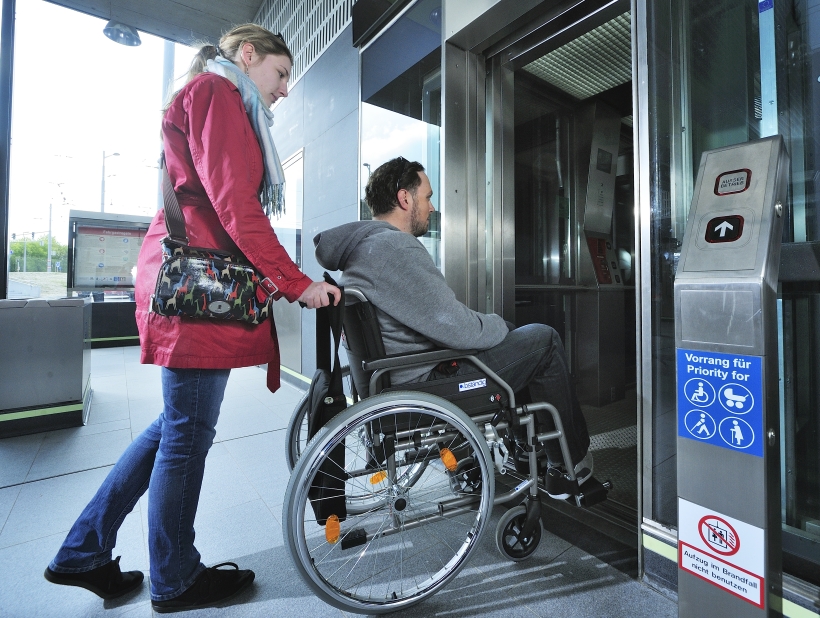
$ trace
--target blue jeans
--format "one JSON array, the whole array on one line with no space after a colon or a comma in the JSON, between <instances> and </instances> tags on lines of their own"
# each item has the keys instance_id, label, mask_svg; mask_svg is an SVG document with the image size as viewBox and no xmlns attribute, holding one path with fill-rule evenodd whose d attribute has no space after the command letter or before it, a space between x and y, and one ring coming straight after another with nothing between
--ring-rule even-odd
<instances>
[{"instance_id":1,"label":"blue jeans","mask_svg":"<svg viewBox=\"0 0 820 618\"><path fill-rule=\"evenodd\" d=\"M142 495L149 489L148 515L151 598L156 601L170 599L182 594L205 568L194 545L194 523L203 477L206 457L214 439L216 425L230 370L180 369L162 368L162 381L164 408L162 414L128 447L71 529L50 567L54 572L77 573L91 570L111 562L118 528Z\"/></svg>"},{"instance_id":2,"label":"blue jeans","mask_svg":"<svg viewBox=\"0 0 820 618\"><path fill-rule=\"evenodd\" d=\"M510 385L516 394L528 388L531 402L548 402L556 407L563 425L573 465L579 463L586 455L590 442L587 426L571 380L561 339L554 329L542 324L529 324L511 331L501 343L492 348L479 352L476 356ZM550 464L564 463L558 440L549 440L544 444ZM536 431L540 433L554 429L551 414L538 411ZM478 371L476 367L468 362L461 362L458 371L453 375L467 375ZM428 379L440 379L446 376L434 370Z\"/></svg>"}]
</instances>

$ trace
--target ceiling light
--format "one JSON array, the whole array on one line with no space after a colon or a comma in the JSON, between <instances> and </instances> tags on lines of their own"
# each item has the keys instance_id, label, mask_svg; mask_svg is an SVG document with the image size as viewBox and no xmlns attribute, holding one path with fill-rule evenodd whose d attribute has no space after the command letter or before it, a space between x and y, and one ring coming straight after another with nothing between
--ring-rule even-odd
<instances>
[{"instance_id":1,"label":"ceiling light","mask_svg":"<svg viewBox=\"0 0 820 618\"><path fill-rule=\"evenodd\" d=\"M132 27L117 21L112 20L108 22L103 31L106 37L118 43L128 46L138 46L142 43L136 29Z\"/></svg>"}]
</instances>

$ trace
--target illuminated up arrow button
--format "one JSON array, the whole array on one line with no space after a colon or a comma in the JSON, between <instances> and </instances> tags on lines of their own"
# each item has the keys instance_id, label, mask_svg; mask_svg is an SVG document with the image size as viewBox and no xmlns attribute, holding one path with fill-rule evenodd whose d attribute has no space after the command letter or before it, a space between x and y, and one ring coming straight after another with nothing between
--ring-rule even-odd
<instances>
[{"instance_id":1,"label":"illuminated up arrow button","mask_svg":"<svg viewBox=\"0 0 820 618\"><path fill-rule=\"evenodd\" d=\"M732 242L738 240L742 234L744 220L742 216L738 215L730 215L711 219L706 227L705 240L710 243L719 243Z\"/></svg>"}]
</instances>

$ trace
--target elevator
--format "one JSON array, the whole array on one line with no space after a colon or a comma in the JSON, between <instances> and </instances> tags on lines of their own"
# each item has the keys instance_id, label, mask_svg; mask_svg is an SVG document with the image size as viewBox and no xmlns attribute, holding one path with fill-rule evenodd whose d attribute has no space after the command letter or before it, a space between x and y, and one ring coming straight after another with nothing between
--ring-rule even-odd
<instances>
[{"instance_id":1,"label":"elevator","mask_svg":"<svg viewBox=\"0 0 820 618\"><path fill-rule=\"evenodd\" d=\"M485 91L487 175L485 254L487 306L517 324L542 323L555 327L564 344L575 388L589 427L596 475L613 480L614 488L600 514L635 528L638 504L635 264L635 206L633 174L632 76L629 4L614 2L594 10L585 2L568 14L546 16L540 29L530 26L499 43L487 54Z\"/></svg>"}]
</instances>

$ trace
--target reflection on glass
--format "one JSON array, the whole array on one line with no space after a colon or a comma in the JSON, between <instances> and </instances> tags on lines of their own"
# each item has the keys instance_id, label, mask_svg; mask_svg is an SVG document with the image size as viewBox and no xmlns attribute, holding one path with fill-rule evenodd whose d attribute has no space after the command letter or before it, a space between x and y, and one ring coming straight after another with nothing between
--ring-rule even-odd
<instances>
[{"instance_id":1,"label":"reflection on glass","mask_svg":"<svg viewBox=\"0 0 820 618\"><path fill-rule=\"evenodd\" d=\"M280 217L272 219L272 225L279 240L297 266L302 267L302 241L304 178L304 166L303 151L301 150L282 162L285 178L285 211ZM294 371L302 372L302 342L301 337L302 325L301 321L302 313L298 303L289 303L281 301L273 303L273 313L280 342L280 363Z\"/></svg>"},{"instance_id":2,"label":"reflection on glass","mask_svg":"<svg viewBox=\"0 0 820 618\"><path fill-rule=\"evenodd\" d=\"M362 52L361 162L361 187L365 187L371 172L384 162L399 156L420 162L424 166L434 193L433 203L439 208L440 184L441 68L441 0L423 0L418 3ZM440 269L441 265L441 214L439 209L431 215L428 232L420 239ZM362 191L360 219L370 219L371 215L364 201Z\"/></svg>"},{"instance_id":3,"label":"reflection on glass","mask_svg":"<svg viewBox=\"0 0 820 618\"><path fill-rule=\"evenodd\" d=\"M58 297L66 295L67 252L70 210L100 212L103 198L105 213L152 216L157 212L159 191L157 162L160 154L160 113L162 108L164 40L141 32L142 45L134 48L116 44L102 34L105 21L41 0L29 0L16 4L15 41L17 64L13 83L12 138L9 191L9 264L9 297ZM75 70L49 70L44 80L44 72L29 67L55 67L55 50L41 41L64 41L67 32L71 32L71 58L94 58L94 73L103 78L79 80ZM184 75L195 51L176 44L174 76Z\"/></svg>"},{"instance_id":4,"label":"reflection on glass","mask_svg":"<svg viewBox=\"0 0 820 618\"><path fill-rule=\"evenodd\" d=\"M630 16L627 12L542 55L514 73L514 157L515 251L515 324L544 323L556 329L562 339L575 386L591 436L597 474L614 482L607 501L630 519L637 510L636 378L634 281L632 270L634 251L634 209L632 175ZM605 70L600 66L602 57L607 57ZM615 433L624 439L610 440Z\"/></svg>"},{"instance_id":5,"label":"reflection on glass","mask_svg":"<svg viewBox=\"0 0 820 618\"><path fill-rule=\"evenodd\" d=\"M761 33L759 29L758 3L754 0L744 2L692 0L678 5L651 5L654 28L648 35L651 82L649 88L651 200L651 276L653 419L653 519L673 528L677 521L676 447L675 440L675 383L673 283L696 174L703 151L744 142L765 135L764 115L761 111Z\"/></svg>"},{"instance_id":6,"label":"reflection on glass","mask_svg":"<svg viewBox=\"0 0 820 618\"><path fill-rule=\"evenodd\" d=\"M304 174L303 153L300 151L283 162L283 168L285 175L285 210L282 215L272 220L272 224L280 243L284 246L292 260L301 268L302 264L302 239L303 199L303 180Z\"/></svg>"},{"instance_id":7,"label":"reflection on glass","mask_svg":"<svg viewBox=\"0 0 820 618\"><path fill-rule=\"evenodd\" d=\"M817 97L820 63L815 42L820 36L820 26L809 18L811 3L800 1L793 3L790 11L776 12L772 2L691 0L676 5L649 3L651 29L648 36L651 201L652 362L654 431L653 464L653 519L673 527L676 523L675 439L675 402L673 282L693 185L703 151L780 133L784 136L791 159L790 199L783 241L810 241L820 239L820 220L816 207L819 143L815 119L820 111ZM783 286L781 349L783 464L784 562L786 570L816 581L820 572L820 393L820 292L817 282Z\"/></svg>"}]
</instances>

